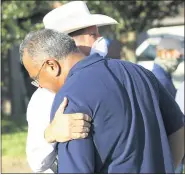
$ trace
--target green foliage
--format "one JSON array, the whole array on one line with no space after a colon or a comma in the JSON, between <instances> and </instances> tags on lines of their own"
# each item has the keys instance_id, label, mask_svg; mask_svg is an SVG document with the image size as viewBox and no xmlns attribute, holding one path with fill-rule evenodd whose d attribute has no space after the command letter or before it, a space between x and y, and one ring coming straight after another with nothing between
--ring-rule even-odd
<instances>
[{"instance_id":1,"label":"green foliage","mask_svg":"<svg viewBox=\"0 0 185 175\"><path fill-rule=\"evenodd\" d=\"M41 29L43 27L42 20L43 16L48 12L51 10L51 2L49 1L3 1L2 4L2 31L1 35L2 39L2 53L4 58L7 54L8 49L12 47L12 45L16 45L20 43L20 41L24 38L27 33L33 30Z\"/></svg>"},{"instance_id":2,"label":"green foliage","mask_svg":"<svg viewBox=\"0 0 185 175\"><path fill-rule=\"evenodd\" d=\"M2 141L2 156L14 157L18 156L21 157L25 157L26 140L27 134L27 123L25 119L25 116L21 116L23 117L20 117L18 123L12 121L7 119L2 119L1 122L1 129L2 133L1 137Z\"/></svg>"},{"instance_id":3,"label":"green foliage","mask_svg":"<svg viewBox=\"0 0 185 175\"><path fill-rule=\"evenodd\" d=\"M26 142L27 132L25 131L20 131L18 132L6 134L2 134L2 156L14 157L18 156L19 157L25 157L26 155L25 150L26 146Z\"/></svg>"},{"instance_id":4,"label":"green foliage","mask_svg":"<svg viewBox=\"0 0 185 175\"><path fill-rule=\"evenodd\" d=\"M137 32L141 32L152 27L152 24L154 20L160 20L166 17L172 17L178 15L179 11L179 7L183 6L185 2L181 1L178 1L175 0L171 1L87 1L87 4L92 13L98 13L107 15L112 17L117 20L119 24L115 26L111 26L113 32L114 30L117 38L117 39L120 38L121 34L126 33L132 31Z\"/></svg>"},{"instance_id":5,"label":"green foliage","mask_svg":"<svg viewBox=\"0 0 185 175\"><path fill-rule=\"evenodd\" d=\"M8 116L2 115L1 118L1 130L2 134L11 133L26 131L27 129L27 125L26 116L20 116L16 121L12 121L10 118L10 116Z\"/></svg>"},{"instance_id":6,"label":"green foliage","mask_svg":"<svg viewBox=\"0 0 185 175\"><path fill-rule=\"evenodd\" d=\"M87 1L87 5L92 13L98 13L108 15L116 19L120 24L111 26L112 30L115 34L118 40L122 33L133 31L140 32L151 27L152 23L155 19L161 19L167 16L173 16L178 14L180 6L183 6L184 2L180 1L172 0L174 1ZM19 44L26 34L32 30L36 30L43 27L42 20L45 14L49 12L52 8L54 1L30 1L2 1L2 49L3 59L6 55L8 50L11 46L15 44ZM60 1L62 4L68 1Z\"/></svg>"}]
</instances>

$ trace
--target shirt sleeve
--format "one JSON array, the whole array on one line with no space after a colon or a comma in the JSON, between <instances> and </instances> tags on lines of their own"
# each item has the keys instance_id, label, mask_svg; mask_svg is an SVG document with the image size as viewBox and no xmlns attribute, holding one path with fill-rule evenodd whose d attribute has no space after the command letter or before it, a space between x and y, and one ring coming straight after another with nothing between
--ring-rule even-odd
<instances>
[{"instance_id":1,"label":"shirt sleeve","mask_svg":"<svg viewBox=\"0 0 185 175\"><path fill-rule=\"evenodd\" d=\"M165 89L160 83L158 83L159 89L159 103L163 119L166 131L168 136L172 134L178 130L182 127L184 126L184 116L175 100Z\"/></svg>"},{"instance_id":2,"label":"shirt sleeve","mask_svg":"<svg viewBox=\"0 0 185 175\"><path fill-rule=\"evenodd\" d=\"M63 143L58 143L58 173L94 173L94 165L95 167L94 158L94 146L92 136L88 136L87 138L83 139L79 139L70 141ZM70 99L67 107L65 111L65 113L77 113L79 112L84 113L90 115L83 107L77 107L77 104L76 106ZM61 103L62 101L58 102Z\"/></svg>"},{"instance_id":3,"label":"shirt sleeve","mask_svg":"<svg viewBox=\"0 0 185 175\"><path fill-rule=\"evenodd\" d=\"M47 126L49 125L50 121L50 111L52 103L53 102L45 104L46 100L44 98L40 98L40 93L36 92L33 97L30 101L28 105L27 111L28 131L26 147L26 153L28 162L33 172L37 173L40 172L48 172L53 173L57 171L57 170L58 169L54 168L53 164L56 159L56 155L57 155L55 150L56 146L56 142L51 144L46 141L44 137L44 132ZM52 100L52 98L47 100ZM46 95L45 98L47 98Z\"/></svg>"}]
</instances>

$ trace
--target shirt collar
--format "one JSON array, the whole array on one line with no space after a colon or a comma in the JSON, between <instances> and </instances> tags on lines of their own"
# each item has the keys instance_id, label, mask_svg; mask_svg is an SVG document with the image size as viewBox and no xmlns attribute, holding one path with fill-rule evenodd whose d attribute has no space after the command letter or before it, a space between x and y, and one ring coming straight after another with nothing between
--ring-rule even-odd
<instances>
[{"instance_id":1,"label":"shirt collar","mask_svg":"<svg viewBox=\"0 0 185 175\"><path fill-rule=\"evenodd\" d=\"M98 62L105 60L105 58L101 56L97 53L94 54L89 56L88 56L83 59L74 65L71 69L68 74L67 79L70 77L76 72L89 66Z\"/></svg>"}]
</instances>

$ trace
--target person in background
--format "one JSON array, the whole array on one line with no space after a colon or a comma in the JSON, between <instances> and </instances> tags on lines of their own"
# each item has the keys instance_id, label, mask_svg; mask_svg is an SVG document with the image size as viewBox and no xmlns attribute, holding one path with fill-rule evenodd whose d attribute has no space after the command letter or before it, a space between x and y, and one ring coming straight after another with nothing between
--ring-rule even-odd
<instances>
[{"instance_id":1,"label":"person in background","mask_svg":"<svg viewBox=\"0 0 185 175\"><path fill-rule=\"evenodd\" d=\"M173 97L175 100L176 94L176 89L172 81L172 77L171 74L175 71L182 60L181 57L183 53L183 49L180 40L172 38L162 38L160 42L157 46L157 56L154 61L154 66L152 71L156 77L164 87ZM182 164L177 168L176 173L182 173Z\"/></svg>"},{"instance_id":2,"label":"person in background","mask_svg":"<svg viewBox=\"0 0 185 175\"><path fill-rule=\"evenodd\" d=\"M82 138L86 137L89 131L89 124L90 120L89 116L84 115L79 113L75 114L63 114L64 109L67 105L67 99L65 99L55 115L55 119L50 123L50 115L51 109L55 94L46 89L39 86L38 82L39 74L34 79L33 84L39 88L35 91L29 103L27 110L28 131L28 135L26 149L27 156L28 162L33 172L39 172L52 173L57 172L56 147L56 142L64 142L68 141L72 139ZM90 14L88 7L84 1L74 1L65 4L51 11L44 17L43 21L45 28L51 28L58 31L69 34L74 39L76 44L81 51L86 55L92 55L96 53L104 57L110 54L108 40L100 35L98 31L98 26L117 24L115 20L109 17L104 15Z\"/></svg>"},{"instance_id":3,"label":"person in background","mask_svg":"<svg viewBox=\"0 0 185 175\"><path fill-rule=\"evenodd\" d=\"M20 46L20 57L25 67L29 73L30 77L34 77L39 73L39 77L37 81L40 86L56 93L51 112L51 118L52 120L64 97L68 97L69 101L64 113L82 112L92 117L92 131L88 138L83 139L79 139L57 144L58 160L58 173L174 173L174 169L181 160L184 154L184 126L183 115L179 107L173 98L164 88L150 71L130 62L104 58L98 54L86 56L78 49L74 41L70 36L55 30L45 29L29 33Z\"/></svg>"},{"instance_id":4,"label":"person in background","mask_svg":"<svg viewBox=\"0 0 185 175\"><path fill-rule=\"evenodd\" d=\"M172 81L172 77L171 75L177 68L181 61L182 49L181 43L178 39L170 38L162 38L160 42L157 46L157 56L154 61L154 66L152 71L156 77L161 83L168 91L175 99L176 92L176 89Z\"/></svg>"}]
</instances>

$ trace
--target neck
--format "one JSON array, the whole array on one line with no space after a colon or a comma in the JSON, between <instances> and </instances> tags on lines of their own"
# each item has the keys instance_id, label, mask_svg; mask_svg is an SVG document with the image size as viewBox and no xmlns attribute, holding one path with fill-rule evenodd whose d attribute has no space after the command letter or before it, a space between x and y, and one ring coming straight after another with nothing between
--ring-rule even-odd
<instances>
[{"instance_id":1,"label":"neck","mask_svg":"<svg viewBox=\"0 0 185 175\"><path fill-rule=\"evenodd\" d=\"M76 44L82 53L83 53L87 56L89 55L92 47L95 42L100 36L100 35L95 36L85 35L81 35L73 37L74 40Z\"/></svg>"},{"instance_id":2,"label":"neck","mask_svg":"<svg viewBox=\"0 0 185 175\"><path fill-rule=\"evenodd\" d=\"M60 84L64 84L64 82L65 82L69 72L74 65L83 59L84 59L85 55L83 53L79 52L80 53L74 53L69 55L63 60L62 61L60 64L62 68L60 80Z\"/></svg>"},{"instance_id":3,"label":"neck","mask_svg":"<svg viewBox=\"0 0 185 175\"><path fill-rule=\"evenodd\" d=\"M79 53L74 53L67 56L67 59L66 57L64 64L65 64L65 68L67 69L68 73L72 67L77 63L83 59L85 58L85 54L81 53L83 52L77 52Z\"/></svg>"}]
</instances>

